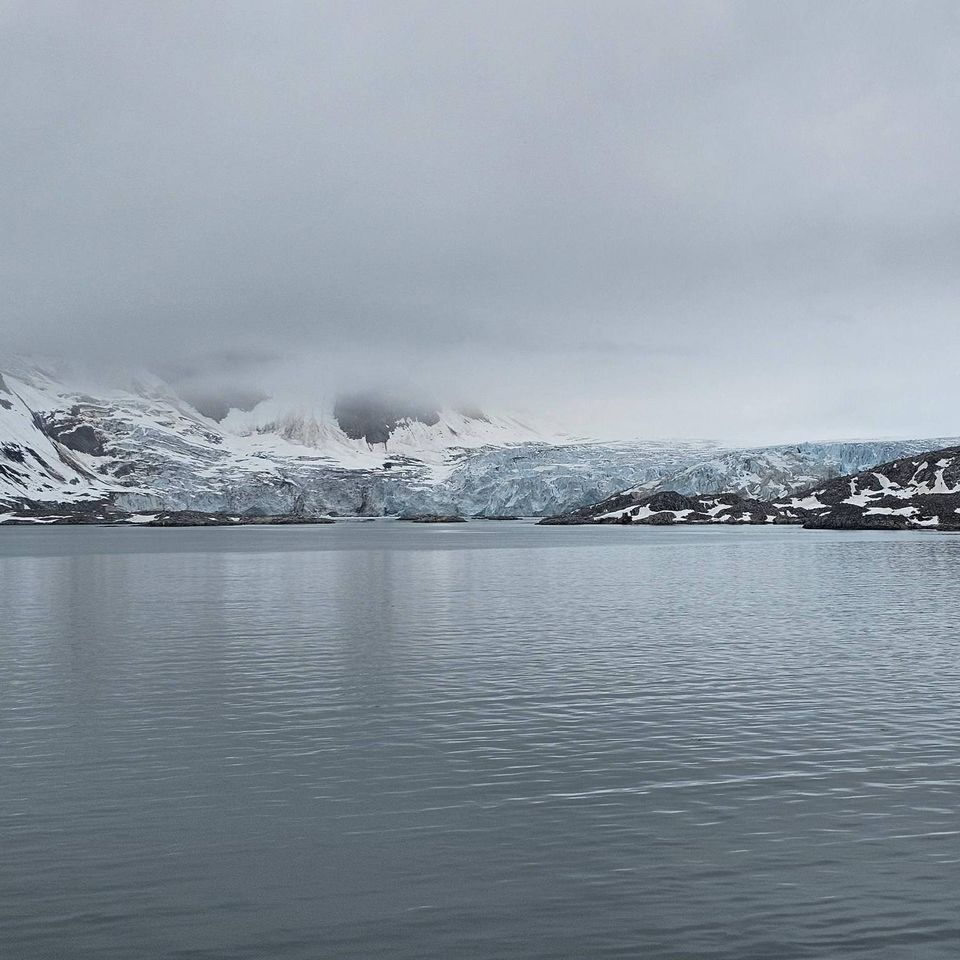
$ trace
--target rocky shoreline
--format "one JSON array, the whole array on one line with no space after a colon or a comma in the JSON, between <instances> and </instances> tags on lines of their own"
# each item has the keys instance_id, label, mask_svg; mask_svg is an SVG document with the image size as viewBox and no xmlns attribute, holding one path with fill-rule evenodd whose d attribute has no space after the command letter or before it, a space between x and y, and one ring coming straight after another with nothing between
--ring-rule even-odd
<instances>
[{"instance_id":1,"label":"rocky shoreline","mask_svg":"<svg viewBox=\"0 0 960 960\"><path fill-rule=\"evenodd\" d=\"M326 517L309 517L291 514L271 516L226 514L194 511L167 511L132 513L116 510L111 504L48 504L19 506L11 512L0 515L0 525L15 526L76 526L80 525L109 526L173 527L285 525L323 525L335 523L333 519Z\"/></svg>"},{"instance_id":2,"label":"rocky shoreline","mask_svg":"<svg viewBox=\"0 0 960 960\"><path fill-rule=\"evenodd\" d=\"M403 522L427 524L438 523L461 523L466 522L466 518L458 515L448 515L428 514L426 515L401 515L398 519Z\"/></svg>"},{"instance_id":3,"label":"rocky shoreline","mask_svg":"<svg viewBox=\"0 0 960 960\"><path fill-rule=\"evenodd\" d=\"M542 519L539 525L618 524L669 525L684 524L762 525L776 523L801 523L804 518L794 511L781 511L769 502L745 497L732 493L698 496L687 496L671 491L652 493L636 491L617 495L592 506L579 509L568 514Z\"/></svg>"},{"instance_id":4,"label":"rocky shoreline","mask_svg":"<svg viewBox=\"0 0 960 960\"><path fill-rule=\"evenodd\" d=\"M138 525L156 527L217 526L313 525L326 525L336 523L333 518L308 517L292 515L264 516L233 516L221 514L207 514L185 511L183 512L164 513L148 521L137 521Z\"/></svg>"}]
</instances>

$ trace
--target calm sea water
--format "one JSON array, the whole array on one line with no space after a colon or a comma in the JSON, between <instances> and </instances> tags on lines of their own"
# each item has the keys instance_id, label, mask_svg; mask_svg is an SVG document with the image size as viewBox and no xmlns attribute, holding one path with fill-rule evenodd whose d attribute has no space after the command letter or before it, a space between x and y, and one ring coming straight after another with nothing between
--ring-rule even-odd
<instances>
[{"instance_id":1,"label":"calm sea water","mask_svg":"<svg viewBox=\"0 0 960 960\"><path fill-rule=\"evenodd\" d=\"M378 958L730 958L957 958L960 948L960 538L946 535L806 532L795 529L540 528L519 522L420 527L380 521L305 528L183 529L0 529L0 956L14 960Z\"/></svg>"}]
</instances>

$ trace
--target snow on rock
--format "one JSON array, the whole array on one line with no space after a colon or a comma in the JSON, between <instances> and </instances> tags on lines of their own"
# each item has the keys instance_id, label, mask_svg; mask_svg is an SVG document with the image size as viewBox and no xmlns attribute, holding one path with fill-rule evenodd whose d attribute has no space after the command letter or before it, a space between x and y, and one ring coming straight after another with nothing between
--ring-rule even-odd
<instances>
[{"instance_id":1,"label":"snow on rock","mask_svg":"<svg viewBox=\"0 0 960 960\"><path fill-rule=\"evenodd\" d=\"M27 401L34 398L34 392L29 384L8 375L0 379L0 503L8 504L27 499L39 502L71 502L96 500L102 498L110 487L98 475L91 456L85 453L67 435L57 439L57 432L49 428L44 419Z\"/></svg>"},{"instance_id":2,"label":"snow on rock","mask_svg":"<svg viewBox=\"0 0 960 960\"><path fill-rule=\"evenodd\" d=\"M672 491L650 493L631 491L610 498L597 504L543 520L541 524L556 525L587 524L631 524L663 525L680 524L760 524L783 521L783 513L769 502L746 498L731 493L695 496L691 497Z\"/></svg>"},{"instance_id":3,"label":"snow on rock","mask_svg":"<svg viewBox=\"0 0 960 960\"><path fill-rule=\"evenodd\" d=\"M812 528L848 529L852 528L907 529L913 527L945 529L960 529L960 519L955 514L960 505L960 445L943 449L923 452L882 464L862 473L829 482L808 494L820 500L821 506L810 512L805 525Z\"/></svg>"}]
</instances>

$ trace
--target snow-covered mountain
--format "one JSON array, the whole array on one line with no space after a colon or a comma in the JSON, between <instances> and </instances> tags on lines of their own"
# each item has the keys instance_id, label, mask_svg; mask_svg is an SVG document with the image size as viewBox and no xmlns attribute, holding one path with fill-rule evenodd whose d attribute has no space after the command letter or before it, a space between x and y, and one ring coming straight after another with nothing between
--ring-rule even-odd
<instances>
[{"instance_id":1,"label":"snow-covered mountain","mask_svg":"<svg viewBox=\"0 0 960 960\"><path fill-rule=\"evenodd\" d=\"M543 432L512 417L495 417L449 409L419 411L417 416L384 412L373 399L366 406L374 411L361 418L360 400L354 399L350 405L348 422L344 410L309 407L270 400L261 402L249 412L233 409L218 425L232 448L241 449L245 437L251 449L263 450L275 447L278 439L319 454L344 467L375 469L387 462L398 464L415 461L436 468L451 467L463 452L492 447L514 447L522 444L547 442ZM287 451L278 448L276 452L282 456Z\"/></svg>"},{"instance_id":2,"label":"snow-covered mountain","mask_svg":"<svg viewBox=\"0 0 960 960\"><path fill-rule=\"evenodd\" d=\"M442 485L461 461L475 451L543 443L547 438L513 418L499 418L442 410L424 420L398 419L382 442L372 442L362 435L348 436L330 411L285 407L266 401L248 413L233 411L221 424L206 418L159 380L141 375L120 386L91 385L83 376L55 364L5 363L0 409L0 503L42 502L82 505L106 500L122 510L188 510L265 514L378 513L397 512L413 501L443 501Z\"/></svg>"},{"instance_id":3,"label":"snow-covered mountain","mask_svg":"<svg viewBox=\"0 0 960 960\"><path fill-rule=\"evenodd\" d=\"M56 502L64 500L100 499L110 487L98 476L95 465L78 449L90 443L96 448L95 440L82 428L64 432L64 443L56 441L56 432L47 429L38 410L38 393L26 384L0 374L0 503L8 503L25 498L40 502Z\"/></svg>"},{"instance_id":4,"label":"snow-covered mountain","mask_svg":"<svg viewBox=\"0 0 960 960\"><path fill-rule=\"evenodd\" d=\"M510 417L459 410L396 406L362 397L314 407L268 400L247 411L233 410L219 423L201 414L162 381L145 373L110 377L108 384L59 362L13 361L0 362L0 515L62 515L84 510L137 511L196 511L242 515L387 515L403 513L552 515L597 502L626 489L647 494L670 488L689 495L724 489L759 498L784 497L814 483L891 458L948 444L936 441L873 441L730 450L706 440L603 443L571 439Z\"/></svg>"}]
</instances>

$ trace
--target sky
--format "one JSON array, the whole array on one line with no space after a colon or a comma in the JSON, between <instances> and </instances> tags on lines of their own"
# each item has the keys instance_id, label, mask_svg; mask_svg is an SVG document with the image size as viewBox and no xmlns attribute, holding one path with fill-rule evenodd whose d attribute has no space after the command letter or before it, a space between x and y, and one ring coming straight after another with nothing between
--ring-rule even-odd
<instances>
[{"instance_id":1,"label":"sky","mask_svg":"<svg viewBox=\"0 0 960 960\"><path fill-rule=\"evenodd\" d=\"M548 416L573 431L606 437L702 437L757 443L855 436L960 436L960 5L953 0L773 2L565 0L333 2L166 0L0 0L0 350L148 366L192 397L313 396L379 388Z\"/></svg>"}]
</instances>

